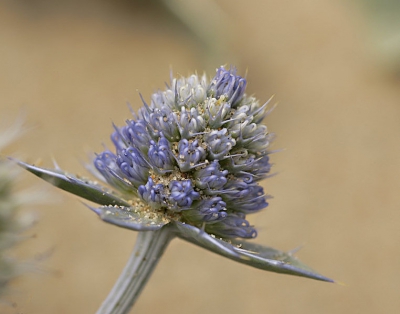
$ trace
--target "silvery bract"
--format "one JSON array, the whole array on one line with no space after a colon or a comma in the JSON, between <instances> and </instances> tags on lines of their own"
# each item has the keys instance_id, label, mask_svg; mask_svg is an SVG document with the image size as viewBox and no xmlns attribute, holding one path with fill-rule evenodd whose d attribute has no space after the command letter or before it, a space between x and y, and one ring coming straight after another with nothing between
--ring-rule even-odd
<instances>
[{"instance_id":1,"label":"silvery bract","mask_svg":"<svg viewBox=\"0 0 400 314\"><path fill-rule=\"evenodd\" d=\"M96 208L90 207L103 221L137 231L147 231L166 230L171 237L176 236L231 259L261 269L327 281L331 280L314 272L288 253L245 241L257 236L256 228L247 221L247 215L260 211L267 206L267 196L258 182L267 176L271 167L269 158L272 135L261 122L268 112L266 104L261 104L254 98L245 94L246 80L236 74L236 70L220 67L210 82L206 76L192 75L186 78L173 79L166 90L154 93L149 103L144 102L134 119L127 120L125 126L115 127L111 138L115 148L97 154L93 161L93 170L111 189L107 189L91 181L78 178L59 170L47 170L20 162L22 166L38 176L60 188L101 205Z\"/></svg>"}]
</instances>

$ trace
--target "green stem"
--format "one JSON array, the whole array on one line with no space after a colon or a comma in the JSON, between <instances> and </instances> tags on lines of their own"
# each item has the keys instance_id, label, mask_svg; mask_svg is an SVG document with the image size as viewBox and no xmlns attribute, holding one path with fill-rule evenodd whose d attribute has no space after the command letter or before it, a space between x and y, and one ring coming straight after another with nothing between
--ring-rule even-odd
<instances>
[{"instance_id":1,"label":"green stem","mask_svg":"<svg viewBox=\"0 0 400 314\"><path fill-rule=\"evenodd\" d=\"M132 253L122 273L109 294L97 312L97 314L121 314L128 313L132 307L146 284L159 260L168 244L173 237L168 227L164 227L156 231L151 231L139 232L136 244Z\"/></svg>"}]
</instances>

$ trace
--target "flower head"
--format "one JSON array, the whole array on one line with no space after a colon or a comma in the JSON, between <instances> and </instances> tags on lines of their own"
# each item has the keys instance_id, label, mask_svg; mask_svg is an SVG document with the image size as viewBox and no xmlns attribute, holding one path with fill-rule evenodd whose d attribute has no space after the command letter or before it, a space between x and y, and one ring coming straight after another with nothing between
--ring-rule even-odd
<instances>
[{"instance_id":1,"label":"flower head","mask_svg":"<svg viewBox=\"0 0 400 314\"><path fill-rule=\"evenodd\" d=\"M159 91L153 95L150 105L145 104L139 111L138 118L129 120L126 125L116 129L111 137L115 145L115 152L103 152L95 158L94 164L107 183L124 192L126 184L143 203L148 205L156 215L164 215L168 220L171 213L175 220L195 226L222 238L253 238L258 234L246 219L246 215L260 210L267 206L266 195L258 182L270 169L268 150L271 136L266 127L260 123L266 108L255 99L245 95L246 80L236 74L235 69L227 70L222 67L217 70L217 75L208 83L206 77L193 76L173 80L171 86L164 91ZM251 164L247 169L241 164Z\"/></svg>"},{"instance_id":2,"label":"flower head","mask_svg":"<svg viewBox=\"0 0 400 314\"><path fill-rule=\"evenodd\" d=\"M261 122L267 113L267 104L261 104L256 98L245 95L246 79L236 74L236 70L219 67L215 76L209 81L206 76L193 75L173 80L165 90L154 93L149 104L144 101L135 118L127 120L125 126L115 127L111 139L115 147L100 153L94 158L94 170L115 192L110 192L90 181L79 179L61 172L43 169L20 162L22 166L56 186L102 205L98 208L91 208L105 221L126 228L141 231L168 229L170 233L232 259L256 267L273 271L309 277L321 280L330 280L309 270L288 253L247 243L243 239L256 238L257 230L247 221L247 215L257 212L267 207L267 196L259 182L270 172L269 146L273 136Z\"/></svg>"}]
</instances>

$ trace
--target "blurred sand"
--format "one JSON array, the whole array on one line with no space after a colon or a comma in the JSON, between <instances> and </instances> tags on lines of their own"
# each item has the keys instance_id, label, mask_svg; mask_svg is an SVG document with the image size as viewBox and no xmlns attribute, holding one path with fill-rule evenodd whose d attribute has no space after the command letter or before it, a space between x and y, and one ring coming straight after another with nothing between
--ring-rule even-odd
<instances>
[{"instance_id":1,"label":"blurred sand","mask_svg":"<svg viewBox=\"0 0 400 314\"><path fill-rule=\"evenodd\" d=\"M322 273L346 284L341 286L259 271L227 260L179 240L173 241L134 309L136 313L397 313L400 309L398 284L400 279L400 192L400 95L399 82L378 66L367 50L366 22L358 7L331 0L287 1L237 1L219 0L218 2L233 22L231 50L221 64L236 64L242 74L248 69L248 92L265 101L274 93L279 106L266 121L269 128L279 136L273 147L286 149L272 157L278 175L264 182L267 192L274 196L268 209L252 218L260 228L258 242L286 250L305 244L297 256ZM151 93L168 81L170 65L176 73L185 75L195 70L212 70L220 64L209 64L202 54L202 46L177 22L172 22L157 6L147 7L144 1L99 1L56 3L40 1L0 1L0 120L11 120L25 111L29 130L23 139L6 151L32 163L42 157L42 165L50 167L53 156L64 170L85 173L80 163L89 151L102 151L102 143L108 144L113 122L121 126L129 116L126 101L136 108L141 104L138 91L148 100ZM102 223L74 197L55 190L28 174L23 174L24 185L35 184L45 191L44 198L58 197L59 202L36 208L40 221L28 234L36 234L35 238L26 240L16 252L22 257L33 258L52 248L54 252L40 264L50 272L27 275L16 282L8 298L16 307L0 306L2 313L93 313L110 290L129 255L135 241L135 233Z\"/></svg>"}]
</instances>

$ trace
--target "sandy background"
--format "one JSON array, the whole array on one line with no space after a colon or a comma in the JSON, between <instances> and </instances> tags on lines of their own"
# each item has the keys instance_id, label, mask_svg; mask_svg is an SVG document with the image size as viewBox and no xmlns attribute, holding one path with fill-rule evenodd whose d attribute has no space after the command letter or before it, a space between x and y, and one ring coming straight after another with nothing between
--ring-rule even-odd
<instances>
[{"instance_id":1,"label":"sandy background","mask_svg":"<svg viewBox=\"0 0 400 314\"><path fill-rule=\"evenodd\" d=\"M368 17L360 7L347 1L319 0L297 1L241 1L217 0L221 13L205 3L193 18L212 28L205 27L206 36L197 35L155 1L56 1L3 1L0 5L0 120L8 122L22 113L26 115L28 133L5 152L33 163L41 158L43 166L51 167L53 156L63 168L73 172L86 172L80 163L90 151L101 151L112 130L111 121L121 126L130 115L126 105L127 100L136 108L141 104L138 91L147 99L169 79L170 65L176 73L186 75L195 70L212 72L220 64L236 64L241 74L248 70L248 92L265 101L274 93L279 106L265 122L278 136L274 147L286 149L272 157L279 175L265 181L266 191L274 196L267 210L251 218L259 228L258 242L286 250L305 244L298 257L325 275L345 283L345 286L264 272L232 262L179 240L173 241L132 312L140 313L397 313L400 309L400 209L400 82L394 74L396 69L388 60L377 55ZM19 246L16 255L30 259L42 259L39 266L48 270L27 275L15 282L7 298L14 306L0 305L1 313L45 314L50 313L93 313L110 290L132 249L137 234L101 222L74 197L56 190L26 173L21 177L25 186L33 185L42 190L44 201L56 199L55 203L35 207L40 222L27 233L34 236ZM51 250L51 254L43 259L42 255ZM190 11L182 15L190 20Z\"/></svg>"}]
</instances>

